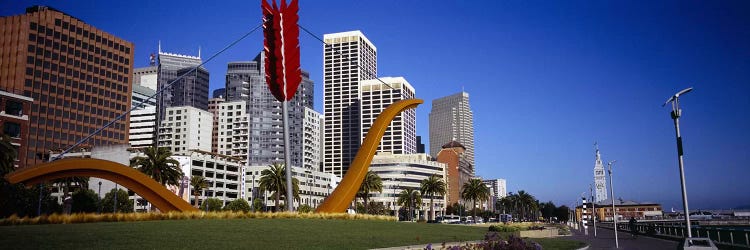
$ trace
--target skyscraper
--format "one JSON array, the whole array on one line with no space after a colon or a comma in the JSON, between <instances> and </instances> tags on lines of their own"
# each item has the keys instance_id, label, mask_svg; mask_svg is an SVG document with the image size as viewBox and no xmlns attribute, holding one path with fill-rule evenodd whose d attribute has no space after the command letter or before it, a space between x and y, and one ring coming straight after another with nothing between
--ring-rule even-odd
<instances>
[{"instance_id":1,"label":"skyscraper","mask_svg":"<svg viewBox=\"0 0 750 250\"><path fill-rule=\"evenodd\" d=\"M607 189L605 172L598 147L596 146L594 174L595 188L595 202L603 201L607 199Z\"/></svg>"},{"instance_id":2,"label":"skyscraper","mask_svg":"<svg viewBox=\"0 0 750 250\"><path fill-rule=\"evenodd\" d=\"M154 138L156 126L156 103L154 98L148 99L155 94L155 90L138 84L133 84L132 99L131 107L137 108L131 111L130 116L129 145L134 148L141 148L151 146L153 146L155 141Z\"/></svg>"},{"instance_id":3,"label":"skyscraper","mask_svg":"<svg viewBox=\"0 0 750 250\"><path fill-rule=\"evenodd\" d=\"M265 80L264 71L264 53L260 52L252 61L242 62L230 62L227 69L226 82L226 102L242 101L246 102L247 121L249 128L249 153L248 160L250 165L268 165L274 163L284 163L283 123L281 103L275 99L269 90ZM313 108L313 83L309 78L309 73L302 70L302 81L294 97L288 104L291 159L292 166L303 166L304 136L303 132L304 126L303 121L305 114L305 108Z\"/></svg>"},{"instance_id":4,"label":"skyscraper","mask_svg":"<svg viewBox=\"0 0 750 250\"><path fill-rule=\"evenodd\" d=\"M205 110L209 109L208 108L209 73L205 68L201 67L193 71L193 69L202 63L200 56L191 56L162 52L159 45L158 62L158 84L157 91L164 89L157 101L160 105L161 117L164 117L162 110L168 107L190 106ZM175 82L170 86L166 86L184 74L188 74L181 79Z\"/></svg>"},{"instance_id":5,"label":"skyscraper","mask_svg":"<svg viewBox=\"0 0 750 250\"><path fill-rule=\"evenodd\" d=\"M362 124L361 137L363 141L370 128L379 114L392 103L401 100L414 98L415 94L414 88L402 77L383 77L379 79L365 80L360 82L361 104L361 120ZM391 122L380 141L378 148L378 152L389 152L395 154L413 154L417 152L416 133L416 109L408 109L397 115Z\"/></svg>"},{"instance_id":6,"label":"skyscraper","mask_svg":"<svg viewBox=\"0 0 750 250\"><path fill-rule=\"evenodd\" d=\"M130 147L137 148L141 148L155 145L156 117L156 98L150 98L156 93L158 74L158 68L154 66L138 68L133 69L133 84L131 108L136 108L130 112L130 122L129 141Z\"/></svg>"},{"instance_id":7,"label":"skyscraper","mask_svg":"<svg viewBox=\"0 0 750 250\"><path fill-rule=\"evenodd\" d=\"M132 43L105 32L70 15L46 6L34 6L26 9L25 14L0 18L0 29L4 33L0 38L0 63L0 88L11 93L17 93L33 99L29 119L28 147L23 159L28 167L46 161L49 151L71 146L130 108L133 49ZM88 145L126 144L128 140L129 114L87 141Z\"/></svg>"},{"instance_id":8,"label":"skyscraper","mask_svg":"<svg viewBox=\"0 0 750 250\"><path fill-rule=\"evenodd\" d=\"M165 118L160 125L158 141L159 147L167 147L175 155L188 155L190 150L198 150L210 152L211 148L211 139L212 133L213 115L208 111L189 106L183 106L181 107L170 107L165 110Z\"/></svg>"},{"instance_id":9,"label":"skyscraper","mask_svg":"<svg viewBox=\"0 0 750 250\"><path fill-rule=\"evenodd\" d=\"M474 138L473 113L469 104L469 94L464 91L459 93L433 100L432 107L429 118L430 154L436 157L442 146L447 143L453 141L457 141L466 148L465 157L474 169Z\"/></svg>"},{"instance_id":10,"label":"skyscraper","mask_svg":"<svg viewBox=\"0 0 750 250\"><path fill-rule=\"evenodd\" d=\"M222 97L216 97L209 99L208 110L213 116L212 142L211 147L211 153L218 153L219 131L219 118L220 120L219 112L220 104L224 103L225 99Z\"/></svg>"},{"instance_id":11,"label":"skyscraper","mask_svg":"<svg viewBox=\"0 0 750 250\"><path fill-rule=\"evenodd\" d=\"M357 152L361 143L361 120L360 105L361 100L359 87L361 81L376 78L377 74L377 49L359 30L324 35L324 89L324 114L325 118L324 149L324 158L323 171L332 173L338 176L343 176Z\"/></svg>"}]
</instances>

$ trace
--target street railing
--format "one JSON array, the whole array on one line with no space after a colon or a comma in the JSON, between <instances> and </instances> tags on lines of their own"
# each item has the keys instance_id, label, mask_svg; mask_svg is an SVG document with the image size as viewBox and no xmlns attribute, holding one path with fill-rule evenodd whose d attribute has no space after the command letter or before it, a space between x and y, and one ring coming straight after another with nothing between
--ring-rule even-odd
<instances>
[{"instance_id":1,"label":"street railing","mask_svg":"<svg viewBox=\"0 0 750 250\"><path fill-rule=\"evenodd\" d=\"M716 227L694 226L691 231L693 237L710 238L715 244L738 247L750 248L750 229L740 229ZM666 223L662 224L654 223L637 223L635 230L640 234L655 236L660 236L672 238L685 238L687 234L685 227L678 223ZM617 231L630 232L629 224L626 222L617 222ZM598 222L597 226L608 228L612 229L612 222Z\"/></svg>"}]
</instances>

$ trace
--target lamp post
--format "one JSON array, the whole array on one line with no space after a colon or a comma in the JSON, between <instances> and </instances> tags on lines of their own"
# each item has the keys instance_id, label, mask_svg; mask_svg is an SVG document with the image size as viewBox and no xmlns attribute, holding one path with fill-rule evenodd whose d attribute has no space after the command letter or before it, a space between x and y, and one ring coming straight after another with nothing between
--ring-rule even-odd
<instances>
[{"instance_id":1,"label":"lamp post","mask_svg":"<svg viewBox=\"0 0 750 250\"><path fill-rule=\"evenodd\" d=\"M614 228L614 232L616 244L616 248L619 248L619 243L617 233L617 215L615 205L615 200L613 183L612 176L612 165L617 161L613 160L608 163L608 172L610 176L610 187L612 203L613 222Z\"/></svg>"},{"instance_id":2,"label":"lamp post","mask_svg":"<svg viewBox=\"0 0 750 250\"><path fill-rule=\"evenodd\" d=\"M113 208L113 212L116 213L117 213L117 197L118 185L119 184L115 183L114 195L113 204L114 202Z\"/></svg>"},{"instance_id":3,"label":"lamp post","mask_svg":"<svg viewBox=\"0 0 750 250\"><path fill-rule=\"evenodd\" d=\"M594 232L594 237L598 236L597 235L596 224L596 213L594 196L593 191L593 186L594 185L590 184L591 206L592 212L592 216L591 219Z\"/></svg>"},{"instance_id":4,"label":"lamp post","mask_svg":"<svg viewBox=\"0 0 750 250\"><path fill-rule=\"evenodd\" d=\"M312 192L311 190L312 186L310 185L311 183L310 181L312 173L310 170L306 170L305 172L307 175L307 184L309 188L307 204L309 206L311 206Z\"/></svg>"},{"instance_id":5,"label":"lamp post","mask_svg":"<svg viewBox=\"0 0 750 250\"><path fill-rule=\"evenodd\" d=\"M251 197L251 206L252 212L255 212L255 208L254 204L256 188L255 185L255 176L253 171L252 179L252 183L251 188L252 186Z\"/></svg>"},{"instance_id":6,"label":"lamp post","mask_svg":"<svg viewBox=\"0 0 750 250\"><path fill-rule=\"evenodd\" d=\"M676 133L676 139L678 155L678 160L681 184L682 195L682 199L685 217L685 222L687 230L687 237L692 238L691 228L691 224L689 216L688 202L687 199L685 179L683 161L683 154L682 139L680 134L679 123L679 118L681 115L681 110L679 107L679 96L687 93L692 91L692 86L679 92L674 95L667 100L662 106L665 106L666 104L671 102L672 106L671 118L673 119Z\"/></svg>"},{"instance_id":7,"label":"lamp post","mask_svg":"<svg viewBox=\"0 0 750 250\"><path fill-rule=\"evenodd\" d=\"M101 194L101 187L102 183L100 180L98 183L99 188L98 186L98 196L100 203L99 201L98 211L99 215L101 212L101 206L102 208L101 199L102 201Z\"/></svg>"}]
</instances>

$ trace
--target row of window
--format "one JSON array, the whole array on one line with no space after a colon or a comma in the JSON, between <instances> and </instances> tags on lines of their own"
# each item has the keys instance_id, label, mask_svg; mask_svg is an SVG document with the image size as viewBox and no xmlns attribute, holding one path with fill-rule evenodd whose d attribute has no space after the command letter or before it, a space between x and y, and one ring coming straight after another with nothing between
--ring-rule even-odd
<instances>
[{"instance_id":1,"label":"row of window","mask_svg":"<svg viewBox=\"0 0 750 250\"><path fill-rule=\"evenodd\" d=\"M130 48L116 42L108 39L97 34L84 29L82 27L78 27L74 24L69 23L58 18L55 18L54 25L63 29L68 29L72 34L74 31L77 35L81 35L85 38L88 37L92 41L96 41L96 42L127 54L130 54ZM30 22L30 30L36 30L41 33L51 34L52 30L47 28L43 25L39 25L34 22Z\"/></svg>"}]
</instances>

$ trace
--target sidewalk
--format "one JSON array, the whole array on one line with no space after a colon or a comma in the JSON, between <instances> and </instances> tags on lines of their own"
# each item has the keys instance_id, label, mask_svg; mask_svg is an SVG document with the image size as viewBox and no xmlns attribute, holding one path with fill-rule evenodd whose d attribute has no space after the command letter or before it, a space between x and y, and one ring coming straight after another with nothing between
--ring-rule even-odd
<instances>
[{"instance_id":1,"label":"sidewalk","mask_svg":"<svg viewBox=\"0 0 750 250\"><path fill-rule=\"evenodd\" d=\"M624 232L618 231L619 248L615 248L615 239L613 230L602 228L597 228L597 237L593 237L593 227L589 227L589 235L585 235L583 230L578 230L572 229L571 231L573 235L564 237L563 238L585 242L589 245L588 249L598 250L603 249L615 249L638 250L648 250L652 249L656 250L671 249L677 249L678 245L678 242L644 236L640 234L637 238L633 238L629 232Z\"/></svg>"}]
</instances>

